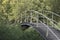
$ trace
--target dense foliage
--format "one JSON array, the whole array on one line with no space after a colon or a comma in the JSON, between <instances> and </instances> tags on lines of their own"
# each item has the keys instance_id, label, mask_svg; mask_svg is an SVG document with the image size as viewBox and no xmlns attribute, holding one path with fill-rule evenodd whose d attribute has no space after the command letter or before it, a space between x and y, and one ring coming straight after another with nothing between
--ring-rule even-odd
<instances>
[{"instance_id":1,"label":"dense foliage","mask_svg":"<svg viewBox=\"0 0 60 40\"><path fill-rule=\"evenodd\" d=\"M20 16L21 14L24 14L25 11L27 11L27 10L36 10L36 11L41 11L41 10L48 10L48 11L52 11L55 12L55 13L60 15L60 0L0 0L0 40L43 40L42 38L39 37L39 34L37 32L35 32L35 30L32 29L28 29L29 31L25 31L24 32L21 30L21 28L19 28L20 27L20 25L18 25L19 21L21 20L21 17ZM60 27L60 19L56 17L55 17L55 19L58 22L58 25ZM45 14L48 15L50 17L50 14ZM12 24L13 22L14 24ZM16 22L18 22L16 23ZM15 25L16 24L16 25Z\"/></svg>"}]
</instances>

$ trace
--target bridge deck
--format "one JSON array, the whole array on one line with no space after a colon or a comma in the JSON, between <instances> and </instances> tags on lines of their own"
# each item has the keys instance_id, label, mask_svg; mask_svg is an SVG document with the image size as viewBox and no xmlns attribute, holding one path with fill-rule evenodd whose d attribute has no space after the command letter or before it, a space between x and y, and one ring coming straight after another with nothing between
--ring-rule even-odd
<instances>
[{"instance_id":1,"label":"bridge deck","mask_svg":"<svg viewBox=\"0 0 60 40\"><path fill-rule=\"evenodd\" d=\"M38 23L38 25L37 27L37 23L23 23L20 25L29 25L36 29L46 40L60 40L60 31L57 30L51 27L49 27L46 25L42 23ZM47 29L48 31L48 36L47 33Z\"/></svg>"}]
</instances>

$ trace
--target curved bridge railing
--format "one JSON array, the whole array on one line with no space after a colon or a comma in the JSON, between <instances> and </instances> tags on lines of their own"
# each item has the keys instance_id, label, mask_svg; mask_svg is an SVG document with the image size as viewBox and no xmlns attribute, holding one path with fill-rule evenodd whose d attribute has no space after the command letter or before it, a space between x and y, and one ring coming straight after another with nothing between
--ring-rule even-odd
<instances>
[{"instance_id":1,"label":"curved bridge railing","mask_svg":"<svg viewBox=\"0 0 60 40\"><path fill-rule=\"evenodd\" d=\"M39 12L38 11L31 10L27 11L24 14L21 14L21 22L30 22L30 23L33 23L33 21L36 21L35 23L37 22L37 23L39 23L39 21L41 21L47 25L54 27L54 28L57 28L58 30L60 30L60 28L57 26L58 22L56 21L55 15L57 17L60 19L60 15L57 14L53 12L50 11L45 11L45 10ZM36 19L36 18L38 18ZM50 17L49 16L50 16ZM37 20L38 19L38 20Z\"/></svg>"}]
</instances>

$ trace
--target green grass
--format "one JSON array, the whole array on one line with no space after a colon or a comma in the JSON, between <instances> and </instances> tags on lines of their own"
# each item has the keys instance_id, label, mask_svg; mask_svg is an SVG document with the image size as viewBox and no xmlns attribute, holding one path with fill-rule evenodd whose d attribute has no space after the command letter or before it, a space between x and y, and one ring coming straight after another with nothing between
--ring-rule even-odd
<instances>
[{"instance_id":1,"label":"green grass","mask_svg":"<svg viewBox=\"0 0 60 40\"><path fill-rule=\"evenodd\" d=\"M9 25L1 24L0 27L0 40L44 40L36 30L32 28L29 28L24 31L21 29L20 25Z\"/></svg>"}]
</instances>

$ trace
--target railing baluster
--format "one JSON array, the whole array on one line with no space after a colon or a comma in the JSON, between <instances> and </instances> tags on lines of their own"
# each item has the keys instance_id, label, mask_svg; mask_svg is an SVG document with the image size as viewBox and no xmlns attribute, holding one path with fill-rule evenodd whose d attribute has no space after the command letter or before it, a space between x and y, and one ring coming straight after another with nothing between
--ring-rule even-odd
<instances>
[{"instance_id":1,"label":"railing baluster","mask_svg":"<svg viewBox=\"0 0 60 40\"><path fill-rule=\"evenodd\" d=\"M48 32L48 26L47 29L46 36L47 38L49 33ZM48 18L47 20L47 26L48 24Z\"/></svg>"},{"instance_id":2,"label":"railing baluster","mask_svg":"<svg viewBox=\"0 0 60 40\"><path fill-rule=\"evenodd\" d=\"M52 14L52 22L53 20L53 12ZM52 28L53 26L53 21L52 23Z\"/></svg>"},{"instance_id":3,"label":"railing baluster","mask_svg":"<svg viewBox=\"0 0 60 40\"><path fill-rule=\"evenodd\" d=\"M38 26L38 20L39 22L38 13L37 15L37 28Z\"/></svg>"},{"instance_id":4,"label":"railing baluster","mask_svg":"<svg viewBox=\"0 0 60 40\"><path fill-rule=\"evenodd\" d=\"M24 15L25 15L25 20L24 20L26 23L26 11Z\"/></svg>"}]
</instances>

